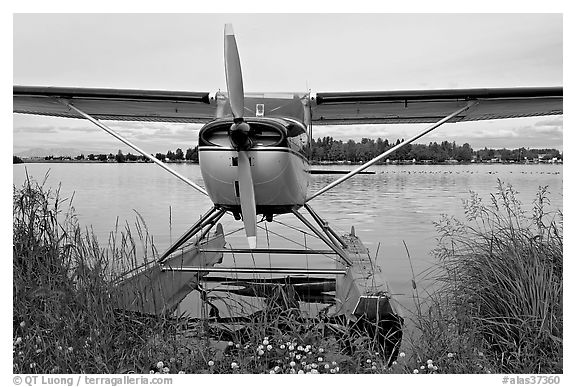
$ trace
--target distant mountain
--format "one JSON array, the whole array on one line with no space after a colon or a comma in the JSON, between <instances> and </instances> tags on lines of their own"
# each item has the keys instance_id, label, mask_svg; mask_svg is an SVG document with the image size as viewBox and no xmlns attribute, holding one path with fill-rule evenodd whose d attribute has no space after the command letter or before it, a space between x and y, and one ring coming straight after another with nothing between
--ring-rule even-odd
<instances>
[{"instance_id":1,"label":"distant mountain","mask_svg":"<svg viewBox=\"0 0 576 387\"><path fill-rule=\"evenodd\" d=\"M81 154L88 155L87 151L84 151L72 148L35 148L19 152L14 155L25 158L42 157L50 156L59 157L63 157L68 156L73 157L77 156Z\"/></svg>"}]
</instances>

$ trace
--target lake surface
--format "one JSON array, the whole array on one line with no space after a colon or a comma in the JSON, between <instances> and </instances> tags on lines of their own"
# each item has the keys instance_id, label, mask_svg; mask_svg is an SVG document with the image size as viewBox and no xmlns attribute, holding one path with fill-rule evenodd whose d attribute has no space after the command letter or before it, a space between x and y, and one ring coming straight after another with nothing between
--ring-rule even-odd
<instances>
[{"instance_id":1,"label":"lake surface","mask_svg":"<svg viewBox=\"0 0 576 387\"><path fill-rule=\"evenodd\" d=\"M487 202L496 191L499 179L519 192L517 196L529 209L539 186L549 186L551 209L563 209L563 165L538 164L534 165L473 164L469 165L402 165L376 166L369 169L377 173L373 175L359 175L310 202L311 206L339 232L348 232L353 224L358 236L385 270L391 289L400 303L410 310L412 304L411 269L403 241L407 245L418 281L426 282L418 275L435 264L430 252L436 245L437 233L433 224L444 214L463 218L464 213L462 201L469 198L471 190L477 193ZM47 186L56 187L61 183L62 196L71 197L81 226L92 226L102 246L106 245L109 233L114 230L116 222L133 225L136 218L136 211L143 217L160 253L190 227L212 204L209 199L153 164L42 163L13 165L13 182L18 188L25 181L26 172L40 182L49 171ZM314 240L295 230L274 222L261 224L279 236L259 230L259 248L269 243L274 247L294 246L287 239L314 247ZM284 257L256 257L256 264L299 267L331 268L335 265L328 257ZM172 168L203 187L203 183L198 165L182 164L170 164ZM335 175L312 175L311 194L340 176ZM226 238L233 247L247 247L242 230ZM241 223L226 215L222 220L225 232L240 229ZM235 263L239 266L253 265L253 259L235 257L236 263L223 262L227 266ZM281 215L277 221L294 226L299 225L292 215ZM333 167L324 167L343 170L343 166ZM198 300L188 300L189 305Z\"/></svg>"}]
</instances>

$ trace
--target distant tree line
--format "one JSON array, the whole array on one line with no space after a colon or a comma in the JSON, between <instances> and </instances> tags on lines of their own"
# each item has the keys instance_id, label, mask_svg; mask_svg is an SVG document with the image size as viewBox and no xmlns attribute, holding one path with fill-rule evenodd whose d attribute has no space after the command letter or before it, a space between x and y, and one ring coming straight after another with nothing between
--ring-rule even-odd
<instances>
[{"instance_id":1,"label":"distant tree line","mask_svg":"<svg viewBox=\"0 0 576 387\"><path fill-rule=\"evenodd\" d=\"M509 161L517 161L540 159L562 158L561 153L555 149L533 149L519 148L511 150L505 149L486 149L474 151L468 143L459 146L454 142L443 141L439 144L433 141L428 144L409 144L390 155L387 159L394 161L414 161L418 162L429 161L435 163L440 163L450 160L454 160L458 162L469 162L473 160L484 161L498 159L504 162ZM329 162L348 161L354 163L363 163L401 143L405 140L397 139L394 143L382 138L374 139L364 138L358 143L352 139L345 142L329 137L323 137L311 141L311 160L315 162Z\"/></svg>"},{"instance_id":2,"label":"distant tree line","mask_svg":"<svg viewBox=\"0 0 576 387\"><path fill-rule=\"evenodd\" d=\"M420 162L441 163L448 161L469 162L473 160L481 162L495 160L506 162L522 162L526 160L548 160L553 158L562 159L562 154L556 149L527 149L523 147L510 150L505 148L473 150L469 144L458 145L454 142L442 141L441 143L433 142L427 144L410 144L393 153L385 160L380 160L381 164L389 160L393 162L412 161ZM363 138L359 143L351 139L347 141L337 140L330 136L311 140L310 157L311 162L341 162L364 163L404 141L402 138L392 142L387 139L377 138L378 139ZM115 154L90 154L86 156L82 154L75 157L60 157L46 156L46 160L58 159L63 160L84 160L106 162L150 162L146 157L129 153L125 154L120 150ZM198 146L184 151L179 147L175 151L169 150L165 153L158 153L152 155L162 161L178 162L183 161L198 163ZM20 158L14 155L14 163L21 162Z\"/></svg>"}]
</instances>

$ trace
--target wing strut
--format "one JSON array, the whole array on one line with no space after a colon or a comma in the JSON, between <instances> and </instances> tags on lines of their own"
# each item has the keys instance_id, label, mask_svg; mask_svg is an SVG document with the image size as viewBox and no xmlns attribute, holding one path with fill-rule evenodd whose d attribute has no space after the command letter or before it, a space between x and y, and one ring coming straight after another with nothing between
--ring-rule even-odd
<instances>
[{"instance_id":1,"label":"wing strut","mask_svg":"<svg viewBox=\"0 0 576 387\"><path fill-rule=\"evenodd\" d=\"M91 122L116 138L142 155L158 165L165 170L189 185L201 193L208 196L208 193L201 187L187 178L167 166L167 165L138 147L114 131L110 128L88 114L79 109L66 100L62 99L58 99L58 102L72 109Z\"/></svg>"},{"instance_id":2,"label":"wing strut","mask_svg":"<svg viewBox=\"0 0 576 387\"><path fill-rule=\"evenodd\" d=\"M383 153L355 169L349 173L321 189L306 199L307 202L340 184L374 164L383 158L409 144L435 129L445 123L452 118L476 105L478 101L470 101L467 105L442 119L435 123L416 135L405 141L384 152Z\"/></svg>"}]
</instances>

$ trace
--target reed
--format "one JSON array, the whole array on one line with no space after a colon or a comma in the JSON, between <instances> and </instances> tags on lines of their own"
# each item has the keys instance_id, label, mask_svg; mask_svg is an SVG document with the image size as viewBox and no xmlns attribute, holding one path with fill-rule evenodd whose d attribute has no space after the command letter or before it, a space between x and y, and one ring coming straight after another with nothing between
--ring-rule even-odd
<instances>
[{"instance_id":1,"label":"reed","mask_svg":"<svg viewBox=\"0 0 576 387\"><path fill-rule=\"evenodd\" d=\"M427 308L413 318L420 334L414 344L414 353L431 353L450 364L449 372L562 373L563 284L562 267L563 253L562 214L549 209L548 190L540 186L530 212L518 200L513 188L498 181L498 192L491 196L488 205L474 192L464 204L466 219L462 221L451 217L443 217L437 224L439 234L438 245L435 254L440 263L430 274L435 281L436 288L427 299Z\"/></svg>"}]
</instances>

